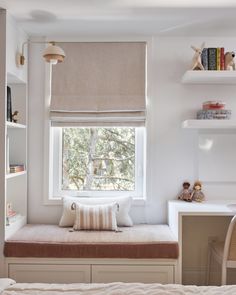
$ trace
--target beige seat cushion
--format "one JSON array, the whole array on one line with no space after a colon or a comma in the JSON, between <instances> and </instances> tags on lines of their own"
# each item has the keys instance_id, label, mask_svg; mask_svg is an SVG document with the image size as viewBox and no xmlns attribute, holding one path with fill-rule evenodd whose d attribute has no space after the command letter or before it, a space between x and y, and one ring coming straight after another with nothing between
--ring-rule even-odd
<instances>
[{"instance_id":1,"label":"beige seat cushion","mask_svg":"<svg viewBox=\"0 0 236 295\"><path fill-rule=\"evenodd\" d=\"M170 229L167 225L137 225L129 228L125 227L121 228L122 232L92 231L82 231L70 232L68 228L62 228L56 225L36 225L28 224L18 231L5 242L4 253L6 257L50 257L73 258L174 258L178 258L178 244Z\"/></svg>"}]
</instances>

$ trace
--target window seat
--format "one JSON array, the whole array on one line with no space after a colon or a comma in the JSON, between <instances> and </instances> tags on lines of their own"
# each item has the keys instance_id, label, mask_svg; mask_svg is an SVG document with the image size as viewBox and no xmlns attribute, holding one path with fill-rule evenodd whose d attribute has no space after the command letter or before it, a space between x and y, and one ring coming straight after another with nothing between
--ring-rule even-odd
<instances>
[{"instance_id":1,"label":"window seat","mask_svg":"<svg viewBox=\"0 0 236 295\"><path fill-rule=\"evenodd\" d=\"M171 231L168 225L136 225L133 227L125 227L121 228L121 232L101 231L75 231L71 232L69 228L62 228L56 225L46 225L28 224L19 230L6 241L4 247L4 253L5 257L26 257L49 258L113 258L148 259L153 258L178 259L178 244Z\"/></svg>"}]
</instances>

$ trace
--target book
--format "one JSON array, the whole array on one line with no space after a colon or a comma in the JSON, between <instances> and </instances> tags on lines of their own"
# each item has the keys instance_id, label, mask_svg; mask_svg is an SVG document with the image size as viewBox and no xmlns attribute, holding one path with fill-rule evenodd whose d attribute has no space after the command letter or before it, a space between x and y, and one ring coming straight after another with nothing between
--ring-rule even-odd
<instances>
[{"instance_id":1,"label":"book","mask_svg":"<svg viewBox=\"0 0 236 295\"><path fill-rule=\"evenodd\" d=\"M208 48L208 70L217 70L217 48Z\"/></svg>"},{"instance_id":2,"label":"book","mask_svg":"<svg viewBox=\"0 0 236 295\"><path fill-rule=\"evenodd\" d=\"M202 51L201 58L202 64L205 70L208 70L208 48L204 48Z\"/></svg>"},{"instance_id":3,"label":"book","mask_svg":"<svg viewBox=\"0 0 236 295\"><path fill-rule=\"evenodd\" d=\"M225 68L225 61L224 52L224 48L222 48L224 47L220 48L220 70L224 70Z\"/></svg>"},{"instance_id":4,"label":"book","mask_svg":"<svg viewBox=\"0 0 236 295\"><path fill-rule=\"evenodd\" d=\"M25 165L23 164L10 164L10 173L15 173L25 171Z\"/></svg>"},{"instance_id":5,"label":"book","mask_svg":"<svg viewBox=\"0 0 236 295\"><path fill-rule=\"evenodd\" d=\"M221 54L221 48L218 47L217 50L217 69L219 72L220 68Z\"/></svg>"},{"instance_id":6,"label":"book","mask_svg":"<svg viewBox=\"0 0 236 295\"><path fill-rule=\"evenodd\" d=\"M11 89L8 85L7 87L7 121L13 122L12 121L12 104L11 93Z\"/></svg>"}]
</instances>

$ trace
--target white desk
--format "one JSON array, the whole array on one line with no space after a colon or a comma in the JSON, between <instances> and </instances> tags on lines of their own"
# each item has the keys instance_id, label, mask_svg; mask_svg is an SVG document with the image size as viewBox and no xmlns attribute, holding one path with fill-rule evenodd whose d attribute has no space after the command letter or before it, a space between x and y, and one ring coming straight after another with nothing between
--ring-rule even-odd
<instances>
[{"instance_id":1,"label":"white desk","mask_svg":"<svg viewBox=\"0 0 236 295\"><path fill-rule=\"evenodd\" d=\"M183 256L182 249L183 235L182 237L183 229L183 217L186 216L233 216L235 211L232 210L236 209L236 200L222 201L208 201L201 203L192 202L192 203L185 202L183 201L176 200L168 202L168 222L170 227L172 231L175 235L178 241L179 245L179 249L178 272L178 277L177 281L182 284L182 264Z\"/></svg>"}]
</instances>

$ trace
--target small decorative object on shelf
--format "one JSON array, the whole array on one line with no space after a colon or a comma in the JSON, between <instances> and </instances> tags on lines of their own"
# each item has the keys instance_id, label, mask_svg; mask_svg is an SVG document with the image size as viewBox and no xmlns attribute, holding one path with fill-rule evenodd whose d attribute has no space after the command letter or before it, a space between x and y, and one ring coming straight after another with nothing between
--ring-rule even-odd
<instances>
[{"instance_id":1,"label":"small decorative object on shelf","mask_svg":"<svg viewBox=\"0 0 236 295\"><path fill-rule=\"evenodd\" d=\"M234 52L226 52L225 57L225 70L235 70L235 64L234 60L235 54Z\"/></svg>"},{"instance_id":2,"label":"small decorative object on shelf","mask_svg":"<svg viewBox=\"0 0 236 295\"><path fill-rule=\"evenodd\" d=\"M15 173L25 171L25 165L23 164L10 164L10 173Z\"/></svg>"},{"instance_id":3,"label":"small decorative object on shelf","mask_svg":"<svg viewBox=\"0 0 236 295\"><path fill-rule=\"evenodd\" d=\"M194 201L199 202L203 202L205 200L205 196L203 192L201 191L202 187L202 185L200 181L196 181L194 184L193 189L191 196L191 199Z\"/></svg>"},{"instance_id":4,"label":"small decorative object on shelf","mask_svg":"<svg viewBox=\"0 0 236 295\"><path fill-rule=\"evenodd\" d=\"M17 213L12 208L12 203L7 203L6 206L6 226L8 226L13 222L16 220Z\"/></svg>"},{"instance_id":5,"label":"small decorative object on shelf","mask_svg":"<svg viewBox=\"0 0 236 295\"><path fill-rule=\"evenodd\" d=\"M203 110L214 110L225 109L225 103L221 101L205 101L207 102L203 102L202 106Z\"/></svg>"},{"instance_id":6,"label":"small decorative object on shelf","mask_svg":"<svg viewBox=\"0 0 236 295\"><path fill-rule=\"evenodd\" d=\"M11 93L11 89L8 85L7 87L7 121L13 122L12 121L12 104Z\"/></svg>"},{"instance_id":7,"label":"small decorative object on shelf","mask_svg":"<svg viewBox=\"0 0 236 295\"><path fill-rule=\"evenodd\" d=\"M226 110L225 107L225 103L221 101L205 101L202 106L202 110L199 110L197 113L197 119L230 119L231 117L231 110Z\"/></svg>"},{"instance_id":8,"label":"small decorative object on shelf","mask_svg":"<svg viewBox=\"0 0 236 295\"><path fill-rule=\"evenodd\" d=\"M13 114L12 112L12 121L15 123L19 122L18 121L18 117L17 117L19 113L17 110L16 111L15 110Z\"/></svg>"},{"instance_id":9,"label":"small decorative object on shelf","mask_svg":"<svg viewBox=\"0 0 236 295\"><path fill-rule=\"evenodd\" d=\"M191 46L191 47L195 52L194 57L193 55L192 61L191 70L204 70L204 66L203 68L201 57L203 49L204 49L205 44L204 42L201 46L201 48L198 48L194 46Z\"/></svg>"},{"instance_id":10,"label":"small decorative object on shelf","mask_svg":"<svg viewBox=\"0 0 236 295\"><path fill-rule=\"evenodd\" d=\"M179 200L183 200L187 202L192 202L192 190L190 188L190 183L186 181L186 182L183 183L183 188L181 192L178 197Z\"/></svg>"}]
</instances>

